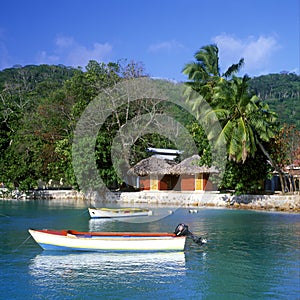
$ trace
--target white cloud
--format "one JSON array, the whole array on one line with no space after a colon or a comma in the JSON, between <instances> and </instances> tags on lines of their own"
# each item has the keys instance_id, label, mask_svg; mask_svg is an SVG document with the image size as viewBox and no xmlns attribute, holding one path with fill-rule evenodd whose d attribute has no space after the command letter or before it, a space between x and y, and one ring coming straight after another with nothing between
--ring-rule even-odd
<instances>
[{"instance_id":1,"label":"white cloud","mask_svg":"<svg viewBox=\"0 0 300 300\"><path fill-rule=\"evenodd\" d=\"M37 59L39 64L55 64L60 63L60 57L56 55L48 55L46 51L42 51L38 54L38 58Z\"/></svg>"},{"instance_id":2,"label":"white cloud","mask_svg":"<svg viewBox=\"0 0 300 300\"><path fill-rule=\"evenodd\" d=\"M67 55L66 59L68 63L69 64L73 66L85 66L88 64L89 60L104 61L106 57L108 57L112 50L112 46L111 45L107 43L103 44L98 43L94 43L92 48L90 49L84 46L78 45L71 50Z\"/></svg>"},{"instance_id":3,"label":"white cloud","mask_svg":"<svg viewBox=\"0 0 300 300\"><path fill-rule=\"evenodd\" d=\"M76 44L73 38L72 37L60 36L56 38L55 44L59 47L64 48L71 47L75 45L76 45Z\"/></svg>"},{"instance_id":4,"label":"white cloud","mask_svg":"<svg viewBox=\"0 0 300 300\"><path fill-rule=\"evenodd\" d=\"M262 73L270 67L270 60L273 55L280 47L277 40L274 36L259 36L257 39L253 36L249 36L246 40L242 40L226 34L222 34L213 38L213 42L216 43L219 49L220 64L223 66L222 71L224 71L232 64L238 62L240 58L244 58L245 64L244 68L242 70L243 73Z\"/></svg>"},{"instance_id":5,"label":"white cloud","mask_svg":"<svg viewBox=\"0 0 300 300\"><path fill-rule=\"evenodd\" d=\"M59 63L68 66L79 67L77 66L85 67L90 60L95 60L100 62L106 60L110 55L112 51L112 46L108 43L101 44L96 42L89 48L78 43L71 37L63 36L58 36L55 42L55 49L52 54L45 51L41 51L38 56L38 63L58 64Z\"/></svg>"},{"instance_id":6,"label":"white cloud","mask_svg":"<svg viewBox=\"0 0 300 300\"><path fill-rule=\"evenodd\" d=\"M152 53L163 51L173 51L184 47L184 46L175 40L170 40L172 41L166 41L159 43L150 45L148 49L149 52L154 52Z\"/></svg>"}]
</instances>

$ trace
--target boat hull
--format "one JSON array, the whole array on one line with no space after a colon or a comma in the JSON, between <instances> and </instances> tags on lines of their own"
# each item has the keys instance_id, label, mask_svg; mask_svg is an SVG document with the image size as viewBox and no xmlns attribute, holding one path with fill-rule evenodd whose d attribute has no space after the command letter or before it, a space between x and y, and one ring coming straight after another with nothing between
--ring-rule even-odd
<instances>
[{"instance_id":1,"label":"boat hull","mask_svg":"<svg viewBox=\"0 0 300 300\"><path fill-rule=\"evenodd\" d=\"M148 216L152 215L152 211L151 210L143 209L133 209L129 208L125 209L122 208L118 209L98 208L99 209L93 208L88 208L89 213L91 218L127 218Z\"/></svg>"},{"instance_id":2,"label":"boat hull","mask_svg":"<svg viewBox=\"0 0 300 300\"><path fill-rule=\"evenodd\" d=\"M111 233L84 233L76 234L68 233L68 231L61 231L59 232L47 230L35 230L29 229L29 232L35 241L45 250L81 251L110 251L123 252L127 251L146 252L169 251L184 251L186 237L184 236L179 237L169 234L161 234L163 235L156 234L138 233L138 235L133 233L124 233L124 235Z\"/></svg>"}]
</instances>

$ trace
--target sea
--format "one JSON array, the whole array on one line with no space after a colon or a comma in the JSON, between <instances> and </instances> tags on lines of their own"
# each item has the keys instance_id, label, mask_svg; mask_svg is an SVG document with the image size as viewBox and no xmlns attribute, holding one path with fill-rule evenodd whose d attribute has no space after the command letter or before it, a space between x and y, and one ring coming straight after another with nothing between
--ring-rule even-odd
<instances>
[{"instance_id":1,"label":"sea","mask_svg":"<svg viewBox=\"0 0 300 300\"><path fill-rule=\"evenodd\" d=\"M0 200L0 299L159 299L284 299L300 299L300 214L290 213L208 208L197 208L167 207L160 219L136 221L108 220L93 220L88 216L88 203L75 201L33 200ZM195 236L207 238L207 244L200 246L191 239L187 239L185 252L140 253L71 252L43 251L28 233L28 228L41 229L72 229L84 231L138 231L173 232L179 223L184 223ZM158 214L160 207L152 206L154 214Z\"/></svg>"}]
</instances>

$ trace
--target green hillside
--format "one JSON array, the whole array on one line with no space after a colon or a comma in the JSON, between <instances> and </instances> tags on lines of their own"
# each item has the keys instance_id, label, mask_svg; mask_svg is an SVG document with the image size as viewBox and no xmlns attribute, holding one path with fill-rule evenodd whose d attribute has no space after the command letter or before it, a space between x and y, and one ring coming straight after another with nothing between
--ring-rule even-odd
<instances>
[{"instance_id":1,"label":"green hillside","mask_svg":"<svg viewBox=\"0 0 300 300\"><path fill-rule=\"evenodd\" d=\"M12 98L30 95L31 99L35 98L36 102L40 102L38 98L42 98L59 89L64 83L68 79L75 75L79 70L61 65L57 66L41 65L38 66L33 65L29 66L11 68L0 71L0 92L3 96L8 89ZM293 73L282 73L280 74L272 74L254 77L250 81L250 89L264 101L268 103L271 109L277 113L281 124L285 123L296 126L300 131L300 76Z\"/></svg>"},{"instance_id":2,"label":"green hillside","mask_svg":"<svg viewBox=\"0 0 300 300\"><path fill-rule=\"evenodd\" d=\"M295 125L298 130L300 130L300 76L293 73L282 73L280 74L270 74L252 78L250 82L250 86L251 90L263 100L267 102L272 110L278 114L279 119L282 124L286 123L290 125Z\"/></svg>"}]
</instances>

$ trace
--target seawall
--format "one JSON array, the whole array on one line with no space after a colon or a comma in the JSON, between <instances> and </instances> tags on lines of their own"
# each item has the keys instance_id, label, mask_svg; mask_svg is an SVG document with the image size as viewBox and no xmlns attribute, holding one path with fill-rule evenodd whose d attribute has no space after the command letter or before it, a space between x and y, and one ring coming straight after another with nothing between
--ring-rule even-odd
<instances>
[{"instance_id":1,"label":"seawall","mask_svg":"<svg viewBox=\"0 0 300 300\"><path fill-rule=\"evenodd\" d=\"M117 192L100 195L96 193L92 193L84 195L83 193L71 190L42 190L34 197L48 199L72 199L88 201L93 205L99 206L98 202L105 203L110 203L121 206L138 205L150 205L152 204L166 206L199 207L222 207L242 209L270 210L296 212L300 212L300 195L298 194L288 195L290 194L283 195L279 194L267 195L239 195L239 196L214 192L187 192L165 191L153 191L131 192Z\"/></svg>"}]
</instances>

